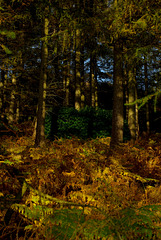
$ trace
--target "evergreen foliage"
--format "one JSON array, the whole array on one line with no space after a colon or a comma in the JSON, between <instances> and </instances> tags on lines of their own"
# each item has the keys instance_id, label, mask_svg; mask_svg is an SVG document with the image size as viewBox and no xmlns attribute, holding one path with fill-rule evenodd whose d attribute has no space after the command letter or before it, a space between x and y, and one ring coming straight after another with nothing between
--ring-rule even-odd
<instances>
[{"instance_id":1,"label":"evergreen foliage","mask_svg":"<svg viewBox=\"0 0 161 240\"><path fill-rule=\"evenodd\" d=\"M112 124L112 110L107 110L99 108L97 109L90 107L86 107L82 109L79 111L72 107L66 108L68 107L64 107L59 110L57 123L58 127L58 129L56 133L54 133L56 137L70 138L73 136L75 136L82 139L102 137L107 137L111 136ZM51 136L52 121L52 117L53 115L52 111L48 111L46 115L45 125L45 129L46 137L53 139L53 136ZM125 141L130 139L130 135L127 122L125 119L124 124L124 139Z\"/></svg>"},{"instance_id":2,"label":"evergreen foliage","mask_svg":"<svg viewBox=\"0 0 161 240\"><path fill-rule=\"evenodd\" d=\"M110 136L112 125L111 127L112 119L112 111L98 108L100 109L95 109L91 107L86 107L78 111L75 109L71 107L72 108L65 108L65 107L60 109L57 122L58 126L58 132L54 134L58 137L65 137L70 138L68 137L76 136L83 139L89 138L104 137ZM46 135L51 137L50 132L52 124L52 112L48 112L47 114L46 121Z\"/></svg>"}]
</instances>

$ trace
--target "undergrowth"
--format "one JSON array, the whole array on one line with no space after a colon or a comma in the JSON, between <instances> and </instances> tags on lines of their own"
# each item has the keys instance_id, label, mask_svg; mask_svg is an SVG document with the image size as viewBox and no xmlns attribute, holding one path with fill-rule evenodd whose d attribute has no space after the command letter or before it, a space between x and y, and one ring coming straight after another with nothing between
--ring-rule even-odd
<instances>
[{"instance_id":1,"label":"undergrowth","mask_svg":"<svg viewBox=\"0 0 161 240\"><path fill-rule=\"evenodd\" d=\"M0 238L5 240L12 239L44 239L51 240L56 239L61 240L77 239L90 240L94 239L111 240L120 239L124 240L141 239L161 239L161 190L160 183L161 159L160 161L161 149L160 144L161 138L158 134L146 139L138 139L135 144L125 143L113 152L109 151L110 138L98 138L91 140L81 140L77 138L67 139L58 139L53 142L47 141L45 147L41 148L35 148L33 140L30 136L17 138L11 137L5 137L1 138L0 173L0 199L1 203L0 220Z\"/></svg>"}]
</instances>

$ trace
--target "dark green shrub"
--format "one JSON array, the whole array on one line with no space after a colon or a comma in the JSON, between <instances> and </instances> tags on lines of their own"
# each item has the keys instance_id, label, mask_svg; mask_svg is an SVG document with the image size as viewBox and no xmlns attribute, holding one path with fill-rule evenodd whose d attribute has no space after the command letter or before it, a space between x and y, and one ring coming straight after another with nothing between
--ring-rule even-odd
<instances>
[{"instance_id":1,"label":"dark green shrub","mask_svg":"<svg viewBox=\"0 0 161 240\"><path fill-rule=\"evenodd\" d=\"M85 108L79 111L78 111L73 108L63 108L59 111L58 124L58 132L57 136L60 137L69 137L73 135L83 139L90 138L103 137L110 136L111 132L112 124L112 111L110 110L99 109L97 110L91 107L85 107Z\"/></svg>"},{"instance_id":2,"label":"dark green shrub","mask_svg":"<svg viewBox=\"0 0 161 240\"><path fill-rule=\"evenodd\" d=\"M86 107L78 111L72 107L64 107L59 110L58 114L57 123L53 122L53 114L51 110L46 114L45 126L45 130L46 136L51 138L52 140L53 138L52 134L53 135L52 131L51 130L54 124L57 124L57 130L58 131L53 134L55 135L60 138L61 137L69 138L73 136L77 136L79 138L83 139L101 137L106 137L111 136L112 124L112 110L98 109L97 109L90 107ZM124 127L124 139L125 141L130 139L130 135L127 122L125 120Z\"/></svg>"},{"instance_id":3,"label":"dark green shrub","mask_svg":"<svg viewBox=\"0 0 161 240\"><path fill-rule=\"evenodd\" d=\"M94 138L99 137L106 137L111 135L112 125L112 110L99 109L97 110L96 111L93 127L93 136Z\"/></svg>"},{"instance_id":4,"label":"dark green shrub","mask_svg":"<svg viewBox=\"0 0 161 240\"><path fill-rule=\"evenodd\" d=\"M79 112L73 108L62 108L61 110L60 108L58 119L58 131L57 136L60 137L67 137L76 136L80 138L87 138L87 127L88 123L87 118L83 117L80 112Z\"/></svg>"}]
</instances>

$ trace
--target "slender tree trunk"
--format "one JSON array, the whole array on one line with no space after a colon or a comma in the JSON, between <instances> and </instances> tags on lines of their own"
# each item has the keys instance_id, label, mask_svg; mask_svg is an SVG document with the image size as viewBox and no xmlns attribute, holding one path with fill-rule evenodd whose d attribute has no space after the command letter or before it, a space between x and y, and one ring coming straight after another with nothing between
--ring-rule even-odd
<instances>
[{"instance_id":1,"label":"slender tree trunk","mask_svg":"<svg viewBox=\"0 0 161 240\"><path fill-rule=\"evenodd\" d=\"M70 104L70 60L69 58L67 65L67 71L66 86L66 105L69 106Z\"/></svg>"},{"instance_id":2,"label":"slender tree trunk","mask_svg":"<svg viewBox=\"0 0 161 240\"><path fill-rule=\"evenodd\" d=\"M20 96L18 96L18 99L16 101L16 121L18 124L20 117Z\"/></svg>"},{"instance_id":3,"label":"slender tree trunk","mask_svg":"<svg viewBox=\"0 0 161 240\"><path fill-rule=\"evenodd\" d=\"M130 105L132 103L135 101L135 88L136 84L135 77L135 73L134 68L132 62L131 62L128 67L128 88L129 92L128 99L129 106L128 109L128 124L130 132L131 137L131 141L135 142L134 141L136 140L136 120L135 105Z\"/></svg>"},{"instance_id":4,"label":"slender tree trunk","mask_svg":"<svg viewBox=\"0 0 161 240\"><path fill-rule=\"evenodd\" d=\"M95 83L94 68L94 60L93 53L91 53L90 60L90 93L91 97L90 95L91 102L91 106L94 107L95 107Z\"/></svg>"},{"instance_id":5,"label":"slender tree trunk","mask_svg":"<svg viewBox=\"0 0 161 240\"><path fill-rule=\"evenodd\" d=\"M57 37L57 41L56 45L58 45L54 48L56 48L56 54L55 58L53 62L55 75L55 80L56 86L60 86L60 61L59 57L60 59L59 54L60 54L59 43L58 44L59 40Z\"/></svg>"},{"instance_id":6,"label":"slender tree trunk","mask_svg":"<svg viewBox=\"0 0 161 240\"><path fill-rule=\"evenodd\" d=\"M94 73L95 77L95 107L97 110L98 106L98 93L97 78L97 58L95 54L94 59L94 71L95 75Z\"/></svg>"},{"instance_id":7,"label":"slender tree trunk","mask_svg":"<svg viewBox=\"0 0 161 240\"><path fill-rule=\"evenodd\" d=\"M67 51L65 51L64 57L64 61L63 65L64 69L63 74L63 87L65 95L64 102L64 106L69 106L70 102L69 97L70 99L70 88L69 90L70 86L70 58L69 56L71 55L67 54Z\"/></svg>"},{"instance_id":8,"label":"slender tree trunk","mask_svg":"<svg viewBox=\"0 0 161 240\"><path fill-rule=\"evenodd\" d=\"M138 104L137 102L135 106L135 110L136 118L135 116L136 120L136 140L139 136L139 113ZM137 84L135 84L135 99L136 101L138 97L136 96L138 96L137 91Z\"/></svg>"},{"instance_id":9,"label":"slender tree trunk","mask_svg":"<svg viewBox=\"0 0 161 240\"><path fill-rule=\"evenodd\" d=\"M79 48L80 44L79 39L80 35L80 31L79 30L75 30L75 108L76 110L80 110L81 108L81 89L80 72L80 46Z\"/></svg>"},{"instance_id":10,"label":"slender tree trunk","mask_svg":"<svg viewBox=\"0 0 161 240\"><path fill-rule=\"evenodd\" d=\"M98 108L98 95L97 80L97 64L96 55L92 53L91 52L90 61L90 92L91 106L95 108Z\"/></svg>"},{"instance_id":11,"label":"slender tree trunk","mask_svg":"<svg viewBox=\"0 0 161 240\"><path fill-rule=\"evenodd\" d=\"M128 104L128 78L127 67L127 63L124 68L124 93L125 103ZM125 119L128 120L128 113L129 107L130 106L126 105L125 110Z\"/></svg>"},{"instance_id":12,"label":"slender tree trunk","mask_svg":"<svg viewBox=\"0 0 161 240\"><path fill-rule=\"evenodd\" d=\"M84 95L85 91L85 87L84 74L84 46L81 46L81 50L80 63L80 71L81 85L81 108L84 108L85 104L85 93Z\"/></svg>"},{"instance_id":13,"label":"slender tree trunk","mask_svg":"<svg viewBox=\"0 0 161 240\"><path fill-rule=\"evenodd\" d=\"M2 102L1 113L2 113L1 117L6 121L8 120L8 103L7 98L8 94L7 89L7 82L8 78L7 75L7 71L6 71L2 69L1 72L1 78L2 94Z\"/></svg>"},{"instance_id":14,"label":"slender tree trunk","mask_svg":"<svg viewBox=\"0 0 161 240\"><path fill-rule=\"evenodd\" d=\"M81 109L85 107L85 87L84 72L84 39L85 37L83 32L81 30L80 33L80 77L81 93ZM85 11L85 1L79 0L79 8L84 11Z\"/></svg>"},{"instance_id":15,"label":"slender tree trunk","mask_svg":"<svg viewBox=\"0 0 161 240\"><path fill-rule=\"evenodd\" d=\"M13 123L15 118L14 114L15 112L14 113L15 102L15 98L16 90L15 92L16 84L16 79L14 73L12 76L12 86L10 98L10 102L8 116L8 123L11 124Z\"/></svg>"},{"instance_id":16,"label":"slender tree trunk","mask_svg":"<svg viewBox=\"0 0 161 240\"><path fill-rule=\"evenodd\" d=\"M123 142L123 127L124 123L123 106L123 71L122 52L122 42L119 40L118 39L114 46L114 83L113 102L113 106L112 125L112 132L110 148L111 146L112 148L118 145Z\"/></svg>"},{"instance_id":17,"label":"slender tree trunk","mask_svg":"<svg viewBox=\"0 0 161 240\"><path fill-rule=\"evenodd\" d=\"M43 21L43 35L44 39L42 42L42 49L41 64L41 68L39 86L39 90L38 107L37 118L36 135L35 144L36 146L40 146L44 145L45 141L45 109L46 91L47 72L47 66L48 50L47 41L45 37L48 35L48 25L49 23L48 18L45 17Z\"/></svg>"},{"instance_id":18,"label":"slender tree trunk","mask_svg":"<svg viewBox=\"0 0 161 240\"><path fill-rule=\"evenodd\" d=\"M63 83L65 95L64 104L65 106L69 106L70 102L70 59L66 59L64 62L64 76L63 76L64 78Z\"/></svg>"},{"instance_id":19,"label":"slender tree trunk","mask_svg":"<svg viewBox=\"0 0 161 240\"><path fill-rule=\"evenodd\" d=\"M145 84L145 96L149 95L148 94L148 75L147 64L147 60L148 59L144 58L144 70ZM150 121L149 114L150 116L149 111L149 104L147 101L145 108L146 106L146 130L148 135L150 132Z\"/></svg>"}]
</instances>

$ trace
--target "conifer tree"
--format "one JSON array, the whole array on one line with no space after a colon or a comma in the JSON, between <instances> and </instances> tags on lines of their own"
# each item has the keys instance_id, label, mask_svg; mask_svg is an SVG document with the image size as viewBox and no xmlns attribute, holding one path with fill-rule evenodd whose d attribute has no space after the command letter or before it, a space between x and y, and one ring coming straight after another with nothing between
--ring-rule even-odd
<instances>
[{"instance_id":1,"label":"conifer tree","mask_svg":"<svg viewBox=\"0 0 161 240\"><path fill-rule=\"evenodd\" d=\"M123 126L124 122L123 105L123 65L122 56L123 46L121 40L117 40L114 44L114 84L113 89L114 87L113 94L113 107L112 126L112 131L111 142L110 146L113 147L123 142Z\"/></svg>"},{"instance_id":2,"label":"conifer tree","mask_svg":"<svg viewBox=\"0 0 161 240\"><path fill-rule=\"evenodd\" d=\"M39 87L38 107L37 118L36 134L35 143L36 146L40 146L44 145L45 141L45 119L46 107L45 109L46 101L46 91L47 73L47 68L48 52L47 37L48 35L49 21L47 16L48 12L48 8L46 8L44 13L42 27L42 38L41 59L41 65Z\"/></svg>"}]
</instances>

